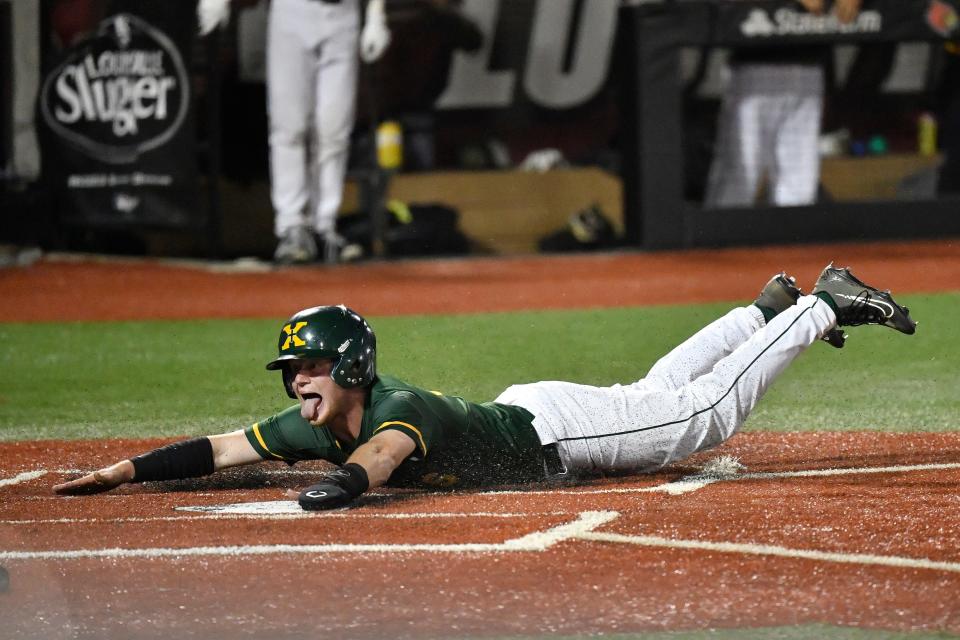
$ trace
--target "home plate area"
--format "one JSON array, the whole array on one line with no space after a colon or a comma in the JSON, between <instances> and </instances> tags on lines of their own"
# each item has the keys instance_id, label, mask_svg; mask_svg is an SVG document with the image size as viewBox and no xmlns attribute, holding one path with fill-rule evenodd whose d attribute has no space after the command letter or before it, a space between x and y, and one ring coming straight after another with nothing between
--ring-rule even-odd
<instances>
[{"instance_id":1,"label":"home plate area","mask_svg":"<svg viewBox=\"0 0 960 640\"><path fill-rule=\"evenodd\" d=\"M577 485L516 487L479 491L429 492L377 489L349 509L308 514L283 496L283 487L306 485L315 474L279 466L183 484L134 486L98 496L67 498L50 495L49 486L97 463L65 455L68 466L51 470L38 465L10 468L11 460L23 464L24 443L0 444L6 467L0 473L0 565L9 570L10 588L0 595L16 637L57 637L56 628L91 637L155 637L174 630L181 637L227 637L238 632L254 637L270 628L281 638L323 629L344 638L403 637L413 638L602 633L819 624L960 633L960 531L960 437L956 434L747 434L714 451L658 474L597 479Z\"/></svg>"}]
</instances>

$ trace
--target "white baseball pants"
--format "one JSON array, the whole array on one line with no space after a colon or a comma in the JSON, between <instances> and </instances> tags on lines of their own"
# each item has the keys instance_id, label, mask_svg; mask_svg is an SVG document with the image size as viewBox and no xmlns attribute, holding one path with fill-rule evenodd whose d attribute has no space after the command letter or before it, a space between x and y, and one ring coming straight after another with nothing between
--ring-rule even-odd
<instances>
[{"instance_id":1,"label":"white baseball pants","mask_svg":"<svg viewBox=\"0 0 960 640\"><path fill-rule=\"evenodd\" d=\"M543 444L557 443L560 456L568 471L576 474L609 471L652 471L697 452L715 447L736 433L770 385L796 357L837 324L835 314L826 303L814 296L806 296L765 325L762 314L756 306L737 308L704 328L658 361L644 378L626 386L598 387L555 381L511 386L495 401L527 408L535 417L533 425Z\"/></svg>"},{"instance_id":2,"label":"white baseball pants","mask_svg":"<svg viewBox=\"0 0 960 640\"><path fill-rule=\"evenodd\" d=\"M274 231L279 238L294 226L309 226L321 234L334 229L336 215L341 203L351 132L354 120L358 66L359 11L357 0L341 0L334 4L315 0L272 0L268 22L267 67L271 193L275 214Z\"/></svg>"},{"instance_id":3,"label":"white baseball pants","mask_svg":"<svg viewBox=\"0 0 960 640\"><path fill-rule=\"evenodd\" d=\"M812 204L816 199L820 170L818 143L821 123L824 87L823 70L817 65L744 64L733 67L730 82L725 92L719 118L715 157L709 173L705 205L709 207L753 206L762 180L766 174L769 203L778 206L794 206Z\"/></svg>"}]
</instances>

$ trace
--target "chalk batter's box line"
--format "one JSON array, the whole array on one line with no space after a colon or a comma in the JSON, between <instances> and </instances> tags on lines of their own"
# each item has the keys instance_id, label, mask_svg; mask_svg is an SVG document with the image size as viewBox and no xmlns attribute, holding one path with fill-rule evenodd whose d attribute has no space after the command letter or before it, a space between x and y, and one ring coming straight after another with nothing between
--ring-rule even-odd
<instances>
[{"instance_id":1,"label":"chalk batter's box line","mask_svg":"<svg viewBox=\"0 0 960 640\"><path fill-rule=\"evenodd\" d=\"M23 560L62 560L92 558L112 559L123 558L180 558L202 556L289 555L335 553L370 553L377 554L400 553L491 553L524 551L531 552L545 551L557 543L574 538L618 517L616 512L604 511L600 512L582 512L572 521L499 543L407 544L374 544L264 545L219 546L176 548L126 548L25 551L0 551L0 562Z\"/></svg>"},{"instance_id":2,"label":"chalk batter's box line","mask_svg":"<svg viewBox=\"0 0 960 640\"><path fill-rule=\"evenodd\" d=\"M505 490L495 490L479 492L473 494L444 492L426 492L420 495L550 495L566 494L581 495L652 492L683 493L717 482L817 477L869 474L900 473L923 471L960 469L960 463L932 463L928 464L900 465L873 467L835 468L778 472L763 472L732 474L720 476L702 475L687 476L674 481L651 486L639 487L625 487L598 489ZM50 470L39 469L34 471L21 473L10 479L0 479L0 487L9 486L41 477L47 473L68 474L86 473L82 470L72 469L62 469ZM293 470L263 470L262 473L274 475L317 475L317 472L309 472ZM370 495L390 495L370 491Z\"/></svg>"},{"instance_id":3,"label":"chalk batter's box line","mask_svg":"<svg viewBox=\"0 0 960 640\"><path fill-rule=\"evenodd\" d=\"M334 553L380 555L429 553L460 554L494 554L516 552L545 552L559 543L577 541L612 544L623 544L675 550L693 550L745 555L781 557L786 559L938 571L960 574L960 563L916 558L789 548L776 545L697 540L670 539L656 536L628 535L594 531L598 526L611 522L620 515L616 512L582 512L574 521L500 543L422 544L374 544L362 545L340 544L316 545L261 545L177 548L107 549L0 552L0 561L59 560L94 558L114 560L118 559L163 558L181 559L191 557L273 555L316 555Z\"/></svg>"},{"instance_id":4,"label":"chalk batter's box line","mask_svg":"<svg viewBox=\"0 0 960 640\"><path fill-rule=\"evenodd\" d=\"M397 520L482 518L499 519L519 519L533 517L567 517L576 515L580 512L560 511L511 513L483 512L443 512L399 513L333 512L270 513L210 513L194 515L170 516L156 516L104 518L69 518L0 520L0 525L75 524L102 523L127 523L172 522L218 520L288 520L311 519L352 519Z\"/></svg>"}]
</instances>

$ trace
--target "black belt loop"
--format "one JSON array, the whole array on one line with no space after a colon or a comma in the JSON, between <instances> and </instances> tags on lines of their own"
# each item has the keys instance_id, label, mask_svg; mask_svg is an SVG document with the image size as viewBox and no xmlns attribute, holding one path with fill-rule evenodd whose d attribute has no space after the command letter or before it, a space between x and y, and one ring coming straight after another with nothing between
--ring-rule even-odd
<instances>
[{"instance_id":1,"label":"black belt loop","mask_svg":"<svg viewBox=\"0 0 960 640\"><path fill-rule=\"evenodd\" d=\"M544 471L546 479L562 479L569 473L560 456L557 442L541 446L541 454L543 458Z\"/></svg>"}]
</instances>

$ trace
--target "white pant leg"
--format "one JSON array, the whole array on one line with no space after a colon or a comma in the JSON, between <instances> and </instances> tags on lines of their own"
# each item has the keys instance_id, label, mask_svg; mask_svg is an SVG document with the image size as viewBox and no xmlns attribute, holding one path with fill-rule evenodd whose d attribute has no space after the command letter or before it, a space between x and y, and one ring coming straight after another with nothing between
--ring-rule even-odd
<instances>
[{"instance_id":1,"label":"white pant leg","mask_svg":"<svg viewBox=\"0 0 960 640\"><path fill-rule=\"evenodd\" d=\"M303 38L303 22L310 19L310 13L300 0L274 0L270 5L268 21L267 64L267 85L271 182L271 197L275 213L274 232L279 237L294 227L304 225L309 198L308 142L310 135L313 109L314 57L310 41Z\"/></svg>"},{"instance_id":2,"label":"white pant leg","mask_svg":"<svg viewBox=\"0 0 960 640\"><path fill-rule=\"evenodd\" d=\"M778 112L778 126L774 146L774 161L770 174L770 196L772 203L778 206L797 206L815 203L820 174L820 159L818 145L821 123L824 87L823 72L819 66L798 65L783 67L785 91L779 99Z\"/></svg>"},{"instance_id":3,"label":"white pant leg","mask_svg":"<svg viewBox=\"0 0 960 640\"><path fill-rule=\"evenodd\" d=\"M314 229L321 234L334 229L336 216L342 201L343 186L348 159L350 136L354 122L358 68L358 23L345 20L343 26L322 43L316 85L316 102L318 106L315 112L317 177L313 224Z\"/></svg>"},{"instance_id":4,"label":"white pant leg","mask_svg":"<svg viewBox=\"0 0 960 640\"><path fill-rule=\"evenodd\" d=\"M752 65L737 65L732 68L730 80L723 96L715 146L715 155L709 170L705 207L726 207L749 206L754 203L762 174L767 144L763 123L766 116L765 95L762 91L764 78L758 76L756 68Z\"/></svg>"},{"instance_id":5,"label":"white pant leg","mask_svg":"<svg viewBox=\"0 0 960 640\"><path fill-rule=\"evenodd\" d=\"M717 362L731 353L765 324L762 312L754 304L747 307L735 308L696 333L656 362L645 377L630 386L638 388L678 389L711 370Z\"/></svg>"},{"instance_id":6,"label":"white pant leg","mask_svg":"<svg viewBox=\"0 0 960 640\"><path fill-rule=\"evenodd\" d=\"M343 0L335 4L309 0L272 0L268 24L267 78L270 125L271 194L275 213L274 231L279 237L292 227L308 224L321 231L331 228L342 197L342 185L350 132L353 120L358 56L359 8L356 0Z\"/></svg>"},{"instance_id":7,"label":"white pant leg","mask_svg":"<svg viewBox=\"0 0 960 640\"><path fill-rule=\"evenodd\" d=\"M804 296L792 307L784 311L715 365L712 371L677 389L641 389L617 385L601 388L562 382L544 382L509 387L496 401L521 406L535 414L534 425L543 444L558 443L561 457L569 470L576 472L628 471L651 471L700 451L717 446L736 432L770 385L794 359L836 324L835 315L826 303L814 296Z\"/></svg>"}]
</instances>

